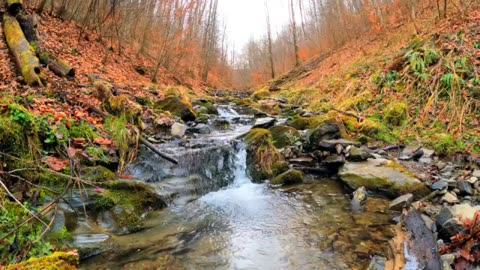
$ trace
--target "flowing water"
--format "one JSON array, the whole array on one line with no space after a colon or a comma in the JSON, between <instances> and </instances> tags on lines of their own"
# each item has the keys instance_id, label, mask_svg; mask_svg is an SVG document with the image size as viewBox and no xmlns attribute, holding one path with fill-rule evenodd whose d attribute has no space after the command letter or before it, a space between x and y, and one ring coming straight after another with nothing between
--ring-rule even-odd
<instances>
[{"instance_id":1,"label":"flowing water","mask_svg":"<svg viewBox=\"0 0 480 270\"><path fill-rule=\"evenodd\" d=\"M364 269L371 255L383 253L391 233L390 222L391 216L384 211L387 201L380 199L370 198L363 212L353 212L344 189L337 181L330 179L318 179L309 175L310 183L283 189L273 189L264 184L253 184L246 173L246 152L242 143L234 138L250 129L251 118L239 115L229 107L222 107L220 116L233 123L232 128L226 131L218 131L187 142L173 142L160 146L163 151L176 155L181 161L179 167L173 167L148 155L141 157L139 164L131 169L137 177L151 183L170 204L168 208L150 214L146 220L146 229L140 232L123 236L113 236L99 244L110 249L100 256L91 258L81 266L85 269L279 269Z\"/></svg>"}]
</instances>

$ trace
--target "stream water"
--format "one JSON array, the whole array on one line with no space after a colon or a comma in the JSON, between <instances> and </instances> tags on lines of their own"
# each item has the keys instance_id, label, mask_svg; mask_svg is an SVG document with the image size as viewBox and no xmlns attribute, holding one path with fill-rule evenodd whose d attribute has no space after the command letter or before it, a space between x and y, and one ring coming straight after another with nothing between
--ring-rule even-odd
<instances>
[{"instance_id":1,"label":"stream water","mask_svg":"<svg viewBox=\"0 0 480 270\"><path fill-rule=\"evenodd\" d=\"M384 253L391 234L391 216L385 210L387 202L381 199L370 198L362 212L352 212L349 200L343 187L334 179L318 179L313 176L308 176L309 183L284 189L273 189L264 184L253 184L246 173L246 152L242 143L234 138L251 129L251 117L239 115L229 106L220 108L220 116L233 124L229 130L215 131L187 142L179 141L161 145L162 150L180 158L180 166L173 167L147 154L139 159L139 165L130 169L138 178L150 183L171 204L168 208L151 213L146 219L146 229L136 233L122 236L112 236L99 244L107 248L107 252L86 261L81 265L83 269L262 269L362 269L367 265L372 255Z\"/></svg>"}]
</instances>

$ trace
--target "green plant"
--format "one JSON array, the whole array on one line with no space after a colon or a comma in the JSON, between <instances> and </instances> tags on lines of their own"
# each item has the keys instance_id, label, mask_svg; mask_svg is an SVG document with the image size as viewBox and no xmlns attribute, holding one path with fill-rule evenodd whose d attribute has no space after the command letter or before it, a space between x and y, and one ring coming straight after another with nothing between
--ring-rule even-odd
<instances>
[{"instance_id":1,"label":"green plant","mask_svg":"<svg viewBox=\"0 0 480 270\"><path fill-rule=\"evenodd\" d=\"M68 137L73 139L74 138L84 138L88 140L92 140L97 137L93 129L87 122L83 121L80 124L72 126L69 131L68 133Z\"/></svg>"}]
</instances>

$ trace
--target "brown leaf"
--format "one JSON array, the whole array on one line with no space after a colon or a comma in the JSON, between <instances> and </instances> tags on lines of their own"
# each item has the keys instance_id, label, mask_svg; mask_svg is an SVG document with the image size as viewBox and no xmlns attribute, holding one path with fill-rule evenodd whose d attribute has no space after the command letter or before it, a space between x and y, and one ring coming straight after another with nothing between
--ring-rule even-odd
<instances>
[{"instance_id":1,"label":"brown leaf","mask_svg":"<svg viewBox=\"0 0 480 270\"><path fill-rule=\"evenodd\" d=\"M55 157L51 156L49 157L48 157L43 160L52 170L57 172L62 171L68 167L69 161L62 161Z\"/></svg>"},{"instance_id":2,"label":"brown leaf","mask_svg":"<svg viewBox=\"0 0 480 270\"><path fill-rule=\"evenodd\" d=\"M94 141L94 143L101 145L109 146L112 145L112 141L107 139L101 138L95 138Z\"/></svg>"}]
</instances>

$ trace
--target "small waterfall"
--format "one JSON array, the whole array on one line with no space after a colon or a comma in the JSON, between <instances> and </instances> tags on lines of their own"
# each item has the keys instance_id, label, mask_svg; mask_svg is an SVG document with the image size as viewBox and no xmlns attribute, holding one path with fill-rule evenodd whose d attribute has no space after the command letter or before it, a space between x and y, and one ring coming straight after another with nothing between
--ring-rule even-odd
<instances>
[{"instance_id":1,"label":"small waterfall","mask_svg":"<svg viewBox=\"0 0 480 270\"><path fill-rule=\"evenodd\" d=\"M156 188L157 192L170 204L178 204L182 205L212 191L216 191L239 181L249 181L245 171L245 166L246 153L242 143L234 139L250 129L252 120L251 116L244 116L239 114L230 106L219 106L219 113L217 117L229 121L231 128L227 130L216 130L211 134L186 140L182 139L159 145L158 148L179 160L179 165L173 165L161 159L144 149L141 152L137 163L129 168L128 173Z\"/></svg>"}]
</instances>

